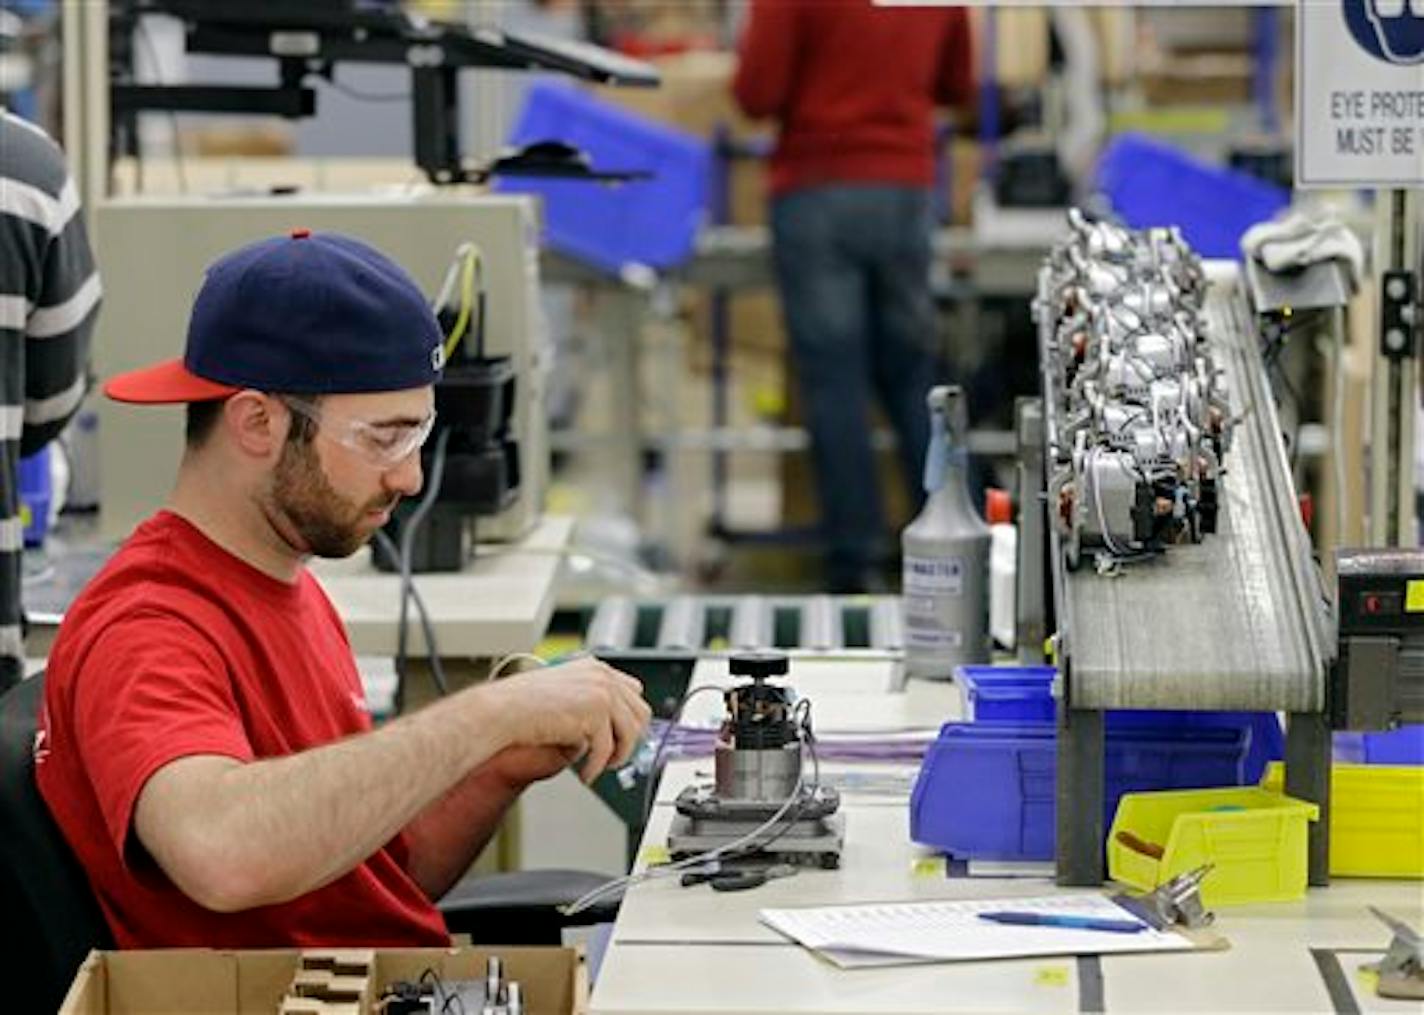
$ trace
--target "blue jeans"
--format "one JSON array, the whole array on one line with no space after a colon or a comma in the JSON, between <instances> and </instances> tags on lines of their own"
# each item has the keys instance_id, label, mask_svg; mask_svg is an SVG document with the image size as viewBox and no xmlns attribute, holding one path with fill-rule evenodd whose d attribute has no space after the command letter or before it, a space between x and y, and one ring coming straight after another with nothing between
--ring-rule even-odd
<instances>
[{"instance_id":1,"label":"blue jeans","mask_svg":"<svg viewBox=\"0 0 1424 1015\"><path fill-rule=\"evenodd\" d=\"M871 443L870 399L876 394L897 434L900 457L914 505L922 499L921 480L929 423L925 399L934 378L934 314L929 282L932 224L931 194L927 189L908 186L836 184L795 191L773 200L771 211L774 262L794 366L806 412L827 553L827 577L832 591L855 591L879 561L886 528Z\"/></svg>"}]
</instances>

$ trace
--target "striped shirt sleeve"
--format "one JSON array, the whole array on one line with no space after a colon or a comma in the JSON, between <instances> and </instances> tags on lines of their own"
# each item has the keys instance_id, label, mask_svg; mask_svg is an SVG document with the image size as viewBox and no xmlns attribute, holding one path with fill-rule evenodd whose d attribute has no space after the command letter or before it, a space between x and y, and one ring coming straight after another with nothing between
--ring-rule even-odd
<instances>
[{"instance_id":1,"label":"striped shirt sleeve","mask_svg":"<svg viewBox=\"0 0 1424 1015\"><path fill-rule=\"evenodd\" d=\"M26 358L23 415L22 454L30 454L54 438L78 409L90 381L88 370L90 340L102 293L101 284L77 202L70 197L74 191L73 180L66 180L60 199L61 214L45 246L37 273L37 290L25 326Z\"/></svg>"},{"instance_id":2,"label":"striped shirt sleeve","mask_svg":"<svg viewBox=\"0 0 1424 1015\"><path fill-rule=\"evenodd\" d=\"M0 109L0 690L19 676L22 659L20 586L21 518L16 473L19 458L34 453L55 437L77 410L88 387L89 343L101 297L101 288L72 179L58 147L39 129Z\"/></svg>"}]
</instances>

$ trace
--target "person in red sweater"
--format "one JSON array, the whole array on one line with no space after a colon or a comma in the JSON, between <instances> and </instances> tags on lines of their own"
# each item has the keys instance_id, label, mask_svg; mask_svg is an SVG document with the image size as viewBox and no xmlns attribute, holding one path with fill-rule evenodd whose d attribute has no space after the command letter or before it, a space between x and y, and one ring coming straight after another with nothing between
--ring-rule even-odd
<instances>
[{"instance_id":1,"label":"person in red sweater","mask_svg":"<svg viewBox=\"0 0 1424 1015\"><path fill-rule=\"evenodd\" d=\"M444 338L420 290L404 271L369 246L346 236L297 231L229 253L209 268L191 316L185 357L110 379L104 391L122 402L188 404L187 445L168 506L138 528L68 610L49 658L36 747L36 777L41 795L86 871L119 947L442 946L450 940L435 901L465 872L521 789L581 758L585 779L630 756L650 715L637 680L590 659L474 686L373 731L345 628L304 561L354 553L422 483L419 449L431 432Z\"/></svg>"},{"instance_id":2,"label":"person in red sweater","mask_svg":"<svg viewBox=\"0 0 1424 1015\"><path fill-rule=\"evenodd\" d=\"M937 106L967 107L973 99L972 42L964 9L875 7L871 0L752 0L733 87L737 102L748 116L775 119L779 128L769 174L774 265L795 368L807 415L827 549L827 578L831 591L860 591L873 579L884 536L884 521L870 441L871 391L878 394L897 434L901 459L916 503L930 425L924 399L934 380L934 313L929 285Z\"/></svg>"}]
</instances>

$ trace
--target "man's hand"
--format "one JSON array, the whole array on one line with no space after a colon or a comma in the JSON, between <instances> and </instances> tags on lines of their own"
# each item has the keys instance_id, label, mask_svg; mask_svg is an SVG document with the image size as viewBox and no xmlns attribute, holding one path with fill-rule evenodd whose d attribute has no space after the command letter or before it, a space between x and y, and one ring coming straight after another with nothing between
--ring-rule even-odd
<instances>
[{"instance_id":1,"label":"man's hand","mask_svg":"<svg viewBox=\"0 0 1424 1015\"><path fill-rule=\"evenodd\" d=\"M585 657L557 666L522 673L500 680L489 688L496 696L513 746L562 749L584 758L580 773L585 784L593 781L604 769L625 763L637 746L652 714L642 697L642 685L638 680L593 658Z\"/></svg>"}]
</instances>

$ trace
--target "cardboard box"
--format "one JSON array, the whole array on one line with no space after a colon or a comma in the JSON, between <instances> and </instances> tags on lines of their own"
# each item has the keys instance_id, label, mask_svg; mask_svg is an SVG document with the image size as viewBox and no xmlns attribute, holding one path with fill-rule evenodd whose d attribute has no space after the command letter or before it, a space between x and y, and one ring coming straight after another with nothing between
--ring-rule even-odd
<instances>
[{"instance_id":1,"label":"cardboard box","mask_svg":"<svg viewBox=\"0 0 1424 1015\"><path fill-rule=\"evenodd\" d=\"M662 80L658 88L652 89L604 87L596 89L596 94L608 101L650 118L702 137L709 137L717 126L726 126L739 136L756 133L758 128L738 111L731 89L736 63L735 53L725 52L697 52L655 58L650 61L657 69Z\"/></svg>"},{"instance_id":2,"label":"cardboard box","mask_svg":"<svg viewBox=\"0 0 1424 1015\"><path fill-rule=\"evenodd\" d=\"M740 113L731 91L736 64L735 53L725 52L694 52L652 59L663 80L657 89L601 88L594 91L599 97L650 119L711 141L717 129L724 129L736 140L765 139L774 131L771 124L754 122ZM761 160L739 159L731 165L728 201L732 224L760 224L766 220L765 166Z\"/></svg>"},{"instance_id":3,"label":"cardboard box","mask_svg":"<svg viewBox=\"0 0 1424 1015\"><path fill-rule=\"evenodd\" d=\"M92 951L80 968L61 1007L61 1015L274 1015L291 985L304 953L297 950L245 950L174 949L170 950ZM521 983L528 1015L584 1015L588 1006L588 981L582 949L521 947L486 948L454 947L447 949L374 949L376 992L399 980L416 981L428 967L446 981L482 979L490 954L503 958L507 978ZM369 1015L370 1005L355 1011Z\"/></svg>"},{"instance_id":4,"label":"cardboard box","mask_svg":"<svg viewBox=\"0 0 1424 1015\"><path fill-rule=\"evenodd\" d=\"M1185 54L1154 54L1144 58L1139 65L1144 98L1152 105L1204 103L1243 103L1250 100L1253 78L1253 60L1249 54L1237 52L1201 52Z\"/></svg>"}]
</instances>

